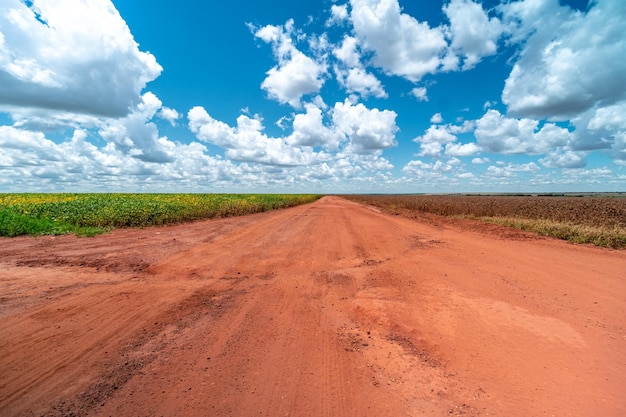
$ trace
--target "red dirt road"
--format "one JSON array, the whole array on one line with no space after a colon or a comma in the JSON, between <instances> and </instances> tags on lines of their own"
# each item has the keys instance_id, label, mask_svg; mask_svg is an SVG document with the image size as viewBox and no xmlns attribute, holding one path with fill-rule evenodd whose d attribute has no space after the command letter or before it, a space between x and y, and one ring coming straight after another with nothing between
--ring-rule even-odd
<instances>
[{"instance_id":1,"label":"red dirt road","mask_svg":"<svg viewBox=\"0 0 626 417\"><path fill-rule=\"evenodd\" d=\"M386 214L336 197L326 197L313 204L264 214L168 227L116 231L93 238L59 237L0 239L0 416L421 416L626 416L626 253L537 238L495 227L483 232L467 222L420 222Z\"/></svg>"}]
</instances>

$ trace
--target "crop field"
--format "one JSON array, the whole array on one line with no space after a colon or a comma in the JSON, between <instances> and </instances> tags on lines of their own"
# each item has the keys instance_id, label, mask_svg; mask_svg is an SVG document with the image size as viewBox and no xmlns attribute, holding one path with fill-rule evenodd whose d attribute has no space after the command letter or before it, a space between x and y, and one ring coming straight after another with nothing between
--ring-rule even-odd
<instances>
[{"instance_id":1,"label":"crop field","mask_svg":"<svg viewBox=\"0 0 626 417\"><path fill-rule=\"evenodd\" d=\"M469 218L508 226L578 243L589 243L604 247L617 248L626 248L626 198L620 195L596 196L592 194L583 196L550 196L462 195L371 195L345 196L351 200L376 206L386 211L408 214L422 212L446 216Z\"/></svg>"},{"instance_id":2,"label":"crop field","mask_svg":"<svg viewBox=\"0 0 626 417\"><path fill-rule=\"evenodd\" d=\"M239 194L0 194L0 236L11 237L21 235L34 235L75 233L79 235L90 236L120 227L140 227L178 223L211 218L236 216L289 207L314 201L321 197L317 195Z\"/></svg>"}]
</instances>

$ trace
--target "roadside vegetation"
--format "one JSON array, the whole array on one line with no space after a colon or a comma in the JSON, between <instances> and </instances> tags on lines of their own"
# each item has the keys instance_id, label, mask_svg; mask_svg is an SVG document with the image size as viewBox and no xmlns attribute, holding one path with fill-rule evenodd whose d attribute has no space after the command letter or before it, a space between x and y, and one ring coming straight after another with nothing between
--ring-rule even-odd
<instances>
[{"instance_id":1,"label":"roadside vegetation","mask_svg":"<svg viewBox=\"0 0 626 417\"><path fill-rule=\"evenodd\" d=\"M284 208L315 201L322 196L317 195L239 194L0 194L0 236L11 237L22 235L55 235L73 233L83 236L91 236L117 228L132 227L143 227L179 223L211 218L237 216Z\"/></svg>"},{"instance_id":2,"label":"roadside vegetation","mask_svg":"<svg viewBox=\"0 0 626 417\"><path fill-rule=\"evenodd\" d=\"M357 195L345 197L354 201L376 206L388 212L399 214L422 212L445 216L467 218L498 224L578 243L588 243L603 247L619 249L626 248L626 196L622 194L612 194L601 195L590 194L577 196L555 196L541 195L537 196L485 195Z\"/></svg>"}]
</instances>

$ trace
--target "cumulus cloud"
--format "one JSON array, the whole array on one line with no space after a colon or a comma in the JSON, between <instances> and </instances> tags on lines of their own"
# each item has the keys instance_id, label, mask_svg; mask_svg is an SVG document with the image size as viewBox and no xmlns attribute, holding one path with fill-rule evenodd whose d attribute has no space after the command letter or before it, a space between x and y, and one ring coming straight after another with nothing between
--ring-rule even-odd
<instances>
[{"instance_id":1,"label":"cumulus cloud","mask_svg":"<svg viewBox=\"0 0 626 417\"><path fill-rule=\"evenodd\" d=\"M626 100L612 105L588 111L573 119L573 122L576 127L577 137L572 147L576 150L586 150L609 149L612 156L617 160L626 160L626 119L623 114L626 114Z\"/></svg>"},{"instance_id":2,"label":"cumulus cloud","mask_svg":"<svg viewBox=\"0 0 626 417\"><path fill-rule=\"evenodd\" d=\"M343 40L342 43L333 50L333 55L340 61L348 67L361 67L361 55L358 48L358 43L357 39L351 36L346 35Z\"/></svg>"},{"instance_id":3,"label":"cumulus cloud","mask_svg":"<svg viewBox=\"0 0 626 417\"><path fill-rule=\"evenodd\" d=\"M463 68L465 70L473 68L482 58L496 53L498 40L502 34L504 29L498 18L489 18L482 5L469 0L453 0L442 8L450 22L450 29L451 45L452 50L464 57Z\"/></svg>"},{"instance_id":4,"label":"cumulus cloud","mask_svg":"<svg viewBox=\"0 0 626 417\"><path fill-rule=\"evenodd\" d=\"M270 97L284 104L289 104L296 108L301 108L301 98L306 95L319 92L325 81L324 77L327 71L325 64L316 61L298 50L293 43L292 37L294 33L294 20L290 20L283 26L268 25L255 31L254 35L265 42L271 44L278 65L267 71L267 78L260 84Z\"/></svg>"},{"instance_id":5,"label":"cumulus cloud","mask_svg":"<svg viewBox=\"0 0 626 417\"><path fill-rule=\"evenodd\" d=\"M449 132L453 134L459 134L466 133L470 132L474 130L476 126L476 121L472 120L466 120L461 123L462 124L456 125L447 125L446 127Z\"/></svg>"},{"instance_id":6,"label":"cumulus cloud","mask_svg":"<svg viewBox=\"0 0 626 417\"><path fill-rule=\"evenodd\" d=\"M508 163L504 165L492 165L487 168L486 175L494 177L516 177L518 173L536 173L540 171L540 167L533 162L531 162L524 164L520 164Z\"/></svg>"},{"instance_id":7,"label":"cumulus cloud","mask_svg":"<svg viewBox=\"0 0 626 417\"><path fill-rule=\"evenodd\" d=\"M434 172L439 172L446 173L451 172L454 168L456 166L460 165L461 163L459 159L457 158L451 158L447 161L444 161L440 160L436 161L432 168Z\"/></svg>"},{"instance_id":8,"label":"cumulus cloud","mask_svg":"<svg viewBox=\"0 0 626 417\"><path fill-rule=\"evenodd\" d=\"M339 84L346 89L349 94L358 94L364 98L371 96L379 98L387 98L388 96L379 79L371 73L366 70L361 63L361 55L356 38L346 35L340 45L333 49L332 54L337 58L339 62L335 67L335 71Z\"/></svg>"},{"instance_id":9,"label":"cumulus cloud","mask_svg":"<svg viewBox=\"0 0 626 417\"><path fill-rule=\"evenodd\" d=\"M21 167L28 166L35 166L41 161L54 161L59 160L59 155L54 152L55 145L53 141L47 139L43 133L17 129L10 126L0 126L0 151L2 151L5 166L17 166Z\"/></svg>"},{"instance_id":10,"label":"cumulus cloud","mask_svg":"<svg viewBox=\"0 0 626 417\"><path fill-rule=\"evenodd\" d=\"M331 5L331 16L328 20L326 24L328 26L339 25L343 23L347 19L348 15L348 9L346 4L342 5Z\"/></svg>"},{"instance_id":11,"label":"cumulus cloud","mask_svg":"<svg viewBox=\"0 0 626 417\"><path fill-rule=\"evenodd\" d=\"M430 120L433 124L425 131L424 135L415 138L413 141L420 144L420 151L417 156L439 157L442 152L451 157L464 157L473 155L481 151L481 147L472 142L463 144L458 142L457 134L466 133L475 129L475 122L471 121L465 121L460 125L446 124L442 124L443 118L439 112L432 116Z\"/></svg>"},{"instance_id":12,"label":"cumulus cloud","mask_svg":"<svg viewBox=\"0 0 626 417\"><path fill-rule=\"evenodd\" d=\"M626 59L626 42L623 35L626 15L626 3L620 0L599 0L591 4L586 14L561 5L556 1L526 1L512 2L502 6L504 18L511 29L513 40L523 40L527 37L519 56L506 82L501 98L512 116L566 120L595 107L609 106L626 99Z\"/></svg>"},{"instance_id":13,"label":"cumulus cloud","mask_svg":"<svg viewBox=\"0 0 626 417\"><path fill-rule=\"evenodd\" d=\"M153 93L147 92L142 97L142 101L132 113L125 117L120 119L106 119L103 123L98 133L103 139L114 144L122 152L144 161L161 163L170 162L174 159L160 144L158 128L154 123L150 121L157 113L162 106L161 102Z\"/></svg>"},{"instance_id":14,"label":"cumulus cloud","mask_svg":"<svg viewBox=\"0 0 626 417\"><path fill-rule=\"evenodd\" d=\"M237 127L232 127L223 122L217 120L210 116L203 107L197 106L189 111L188 116L190 129L198 139L208 142L226 149L226 155L229 159L271 165L286 166L309 165L323 159L323 154L314 152L311 147L304 147L291 146L282 138L273 138L266 135L260 118L241 115L237 118Z\"/></svg>"},{"instance_id":15,"label":"cumulus cloud","mask_svg":"<svg viewBox=\"0 0 626 417\"><path fill-rule=\"evenodd\" d=\"M306 112L295 115L293 121L293 131L290 135L280 138L273 138L266 135L260 117L238 116L236 127L232 127L211 117L204 108L197 106L191 109L188 114L190 130L200 139L226 149L226 156L233 160L285 166L311 165L334 158L351 158L355 155L372 155L377 158L382 150L396 145L395 134L397 130L395 123L396 113L388 110L369 109L362 104L353 104L348 101L336 103L334 107L328 110L328 116L332 122L328 126L324 122L324 115L321 108L313 104L304 105ZM343 151L333 156L327 152L340 149ZM369 159L358 157L362 162ZM313 148L324 148L322 152Z\"/></svg>"},{"instance_id":16,"label":"cumulus cloud","mask_svg":"<svg viewBox=\"0 0 626 417\"><path fill-rule=\"evenodd\" d=\"M456 58L446 54L448 45L442 28L432 28L425 22L419 22L414 17L402 12L397 0L350 0L351 8L350 18L356 36L363 48L374 53L373 63L388 74L403 77L416 83L426 74L433 74L440 70L454 69L457 65Z\"/></svg>"},{"instance_id":17,"label":"cumulus cloud","mask_svg":"<svg viewBox=\"0 0 626 417\"><path fill-rule=\"evenodd\" d=\"M338 148L340 143L344 140L343 134L333 127L328 127L324 124L322 111L318 106L309 103L305 105L306 113L295 115L293 122L293 133L285 139L288 144L298 146L321 147L332 150Z\"/></svg>"},{"instance_id":18,"label":"cumulus cloud","mask_svg":"<svg viewBox=\"0 0 626 417\"><path fill-rule=\"evenodd\" d=\"M348 137L350 142L349 146L352 151L358 154L366 154L397 146L395 135L398 129L395 121L397 116L396 112L388 110L369 109L360 103L353 105L347 100L343 103L339 102L335 104L332 114L332 118L335 125Z\"/></svg>"},{"instance_id":19,"label":"cumulus cloud","mask_svg":"<svg viewBox=\"0 0 626 417\"><path fill-rule=\"evenodd\" d=\"M424 172L424 171L432 169L433 165L428 163L426 163L420 160L412 160L403 167L403 172L411 174L414 174Z\"/></svg>"},{"instance_id":20,"label":"cumulus cloud","mask_svg":"<svg viewBox=\"0 0 626 417\"><path fill-rule=\"evenodd\" d=\"M158 117L169 122L172 126L176 126L176 121L182 116L174 109L173 109L166 107L161 107L161 108L157 114Z\"/></svg>"},{"instance_id":21,"label":"cumulus cloud","mask_svg":"<svg viewBox=\"0 0 626 417\"><path fill-rule=\"evenodd\" d=\"M406 175L409 180L413 181L417 180L422 185L434 186L433 190L441 191L446 187L457 186L463 182L473 181L475 177L472 173L464 171L462 162L457 158L450 158L447 160L438 160L433 163L429 163L419 160L414 160L410 161L402 168L402 172ZM444 188L441 187L445 184Z\"/></svg>"},{"instance_id":22,"label":"cumulus cloud","mask_svg":"<svg viewBox=\"0 0 626 417\"><path fill-rule=\"evenodd\" d=\"M438 143L443 144L453 142L457 140L457 137L449 132L446 126L432 125L434 126L429 127L425 133L425 134L413 140L416 142L425 143Z\"/></svg>"},{"instance_id":23,"label":"cumulus cloud","mask_svg":"<svg viewBox=\"0 0 626 417\"><path fill-rule=\"evenodd\" d=\"M431 117L430 122L433 124L439 124L443 122L443 118L441 113L436 113Z\"/></svg>"},{"instance_id":24,"label":"cumulus cloud","mask_svg":"<svg viewBox=\"0 0 626 417\"><path fill-rule=\"evenodd\" d=\"M568 130L551 123L546 123L540 129L538 120L525 118L519 119L510 118L493 109L489 109L481 119L477 120L475 133L478 143L485 151L504 154L519 154L523 153L534 154L545 153L555 148L566 146L573 138L572 133Z\"/></svg>"},{"instance_id":25,"label":"cumulus cloud","mask_svg":"<svg viewBox=\"0 0 626 417\"><path fill-rule=\"evenodd\" d=\"M568 151L558 151L550 152L548 156L539 160L542 165L548 168L582 168L586 166L586 153L582 152L577 152L566 150Z\"/></svg>"},{"instance_id":26,"label":"cumulus cloud","mask_svg":"<svg viewBox=\"0 0 626 417\"><path fill-rule=\"evenodd\" d=\"M447 126L437 125L431 125L422 136L416 137L413 141L420 144L420 149L419 156L425 156L436 157L440 155L443 149L444 144L455 142L458 138L449 132Z\"/></svg>"},{"instance_id":27,"label":"cumulus cloud","mask_svg":"<svg viewBox=\"0 0 626 417\"><path fill-rule=\"evenodd\" d=\"M620 186L626 179L626 175L621 175L606 167L599 167L601 168L585 169L563 169L563 177L558 181L560 182L578 187L582 184L592 185L594 189L606 189L611 187Z\"/></svg>"},{"instance_id":28,"label":"cumulus cloud","mask_svg":"<svg viewBox=\"0 0 626 417\"><path fill-rule=\"evenodd\" d=\"M416 87L411 90L410 94L415 97L418 101L428 101L427 90L426 88L422 87Z\"/></svg>"},{"instance_id":29,"label":"cumulus cloud","mask_svg":"<svg viewBox=\"0 0 626 417\"><path fill-rule=\"evenodd\" d=\"M465 157L473 155L481 151L480 147L471 141L470 143L464 144L452 143L448 143L445 148L445 154L449 156L461 157Z\"/></svg>"},{"instance_id":30,"label":"cumulus cloud","mask_svg":"<svg viewBox=\"0 0 626 417\"><path fill-rule=\"evenodd\" d=\"M61 3L46 1L36 2L32 9L24 2L17 0L6 0L0 12L0 109L11 112L18 108L23 113L28 109L43 109L54 112L85 113L98 116L124 117L141 101L141 92L147 83L158 77L162 69L150 53L139 51L138 46L125 22L109 0L84 1L68 0Z\"/></svg>"},{"instance_id":31,"label":"cumulus cloud","mask_svg":"<svg viewBox=\"0 0 626 417\"><path fill-rule=\"evenodd\" d=\"M304 104L305 112L294 115L292 120L292 133L283 137L273 138L265 134L262 120L257 116L242 115L237 120L237 125L232 127L213 118L201 107L195 107L188 112L189 128L201 140L224 148L227 159L239 162L241 167L252 170L256 165L265 166L264 175L253 180L258 185L273 181L277 186L284 187L289 184L312 184L319 185L328 182L333 183L335 189L343 184L370 186L390 181L390 177L383 173L393 168L392 164L381 155L383 149L395 145L395 116L392 112L369 109L361 104L353 104L347 101L328 108L311 103ZM358 124L361 117L370 122ZM283 119L283 126L287 127L289 120Z\"/></svg>"},{"instance_id":32,"label":"cumulus cloud","mask_svg":"<svg viewBox=\"0 0 626 417\"><path fill-rule=\"evenodd\" d=\"M362 68L352 68L348 70L342 70L337 67L336 72L339 83L345 88L348 93L357 93L364 98L371 96L378 98L387 98L388 96L379 79Z\"/></svg>"},{"instance_id":33,"label":"cumulus cloud","mask_svg":"<svg viewBox=\"0 0 626 417\"><path fill-rule=\"evenodd\" d=\"M33 132L9 126L0 126L0 165L6 166L0 179L0 185L3 189L13 191L108 191L112 189L179 192L183 190L196 190L199 184L210 182L212 187L232 187L233 182L246 177L250 181L259 181L259 175L254 176L232 162L212 157L206 154L206 147L196 142L189 144L174 143L164 138L158 138L160 146L176 158L169 163L163 164L141 160L123 152L111 142L99 148L90 142L87 131L78 129L66 140L59 143L50 139L40 132Z\"/></svg>"}]
</instances>

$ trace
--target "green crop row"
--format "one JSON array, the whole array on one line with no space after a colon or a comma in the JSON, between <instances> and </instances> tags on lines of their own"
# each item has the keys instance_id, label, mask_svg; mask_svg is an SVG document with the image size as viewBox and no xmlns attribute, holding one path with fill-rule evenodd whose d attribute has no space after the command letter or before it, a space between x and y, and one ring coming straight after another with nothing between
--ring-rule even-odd
<instances>
[{"instance_id":1,"label":"green crop row","mask_svg":"<svg viewBox=\"0 0 626 417\"><path fill-rule=\"evenodd\" d=\"M27 234L34 235L75 233L81 235L95 235L115 228L130 227L142 227L178 223L210 218L236 216L284 208L316 201L320 196L316 195L242 194L0 194L0 236L10 237Z\"/></svg>"}]
</instances>

